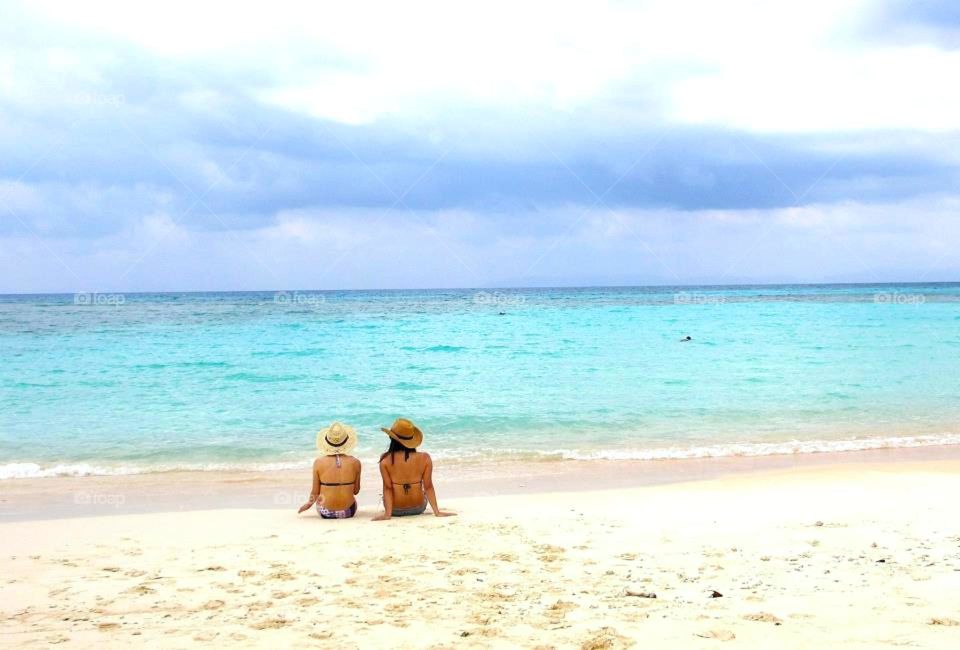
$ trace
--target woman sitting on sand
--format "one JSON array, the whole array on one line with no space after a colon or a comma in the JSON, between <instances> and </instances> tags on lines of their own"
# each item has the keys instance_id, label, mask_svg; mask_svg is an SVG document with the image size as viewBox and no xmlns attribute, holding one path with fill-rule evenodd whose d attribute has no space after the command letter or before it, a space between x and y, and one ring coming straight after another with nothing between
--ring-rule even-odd
<instances>
[{"instance_id":1,"label":"woman sitting on sand","mask_svg":"<svg viewBox=\"0 0 960 650\"><path fill-rule=\"evenodd\" d=\"M438 508L436 495L432 479L432 460L429 454L416 451L423 439L423 433L409 420L401 418L396 420L390 429L382 429L391 439L388 451L381 456L379 464L383 485L384 513L373 518L374 521L388 520L394 516L418 515L424 512L428 501L435 516L442 517L456 515L452 512L442 511Z\"/></svg>"},{"instance_id":2,"label":"woman sitting on sand","mask_svg":"<svg viewBox=\"0 0 960 650\"><path fill-rule=\"evenodd\" d=\"M315 502L318 513L323 519L352 518L357 510L355 495L360 491L361 462L356 458L347 454L356 446L357 438L354 429L335 421L327 428L317 434L317 447L322 455L315 459L312 470L312 487L309 500L299 508L298 514L310 508Z\"/></svg>"}]
</instances>

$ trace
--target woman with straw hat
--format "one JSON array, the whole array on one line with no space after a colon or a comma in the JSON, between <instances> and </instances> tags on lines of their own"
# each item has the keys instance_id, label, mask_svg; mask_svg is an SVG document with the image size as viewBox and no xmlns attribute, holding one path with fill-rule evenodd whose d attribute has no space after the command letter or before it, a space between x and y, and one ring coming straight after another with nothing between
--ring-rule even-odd
<instances>
[{"instance_id":1,"label":"woman with straw hat","mask_svg":"<svg viewBox=\"0 0 960 650\"><path fill-rule=\"evenodd\" d=\"M390 445L386 453L381 456L379 464L383 485L384 513L373 518L374 521L387 520L395 516L419 515L424 512L428 502L435 517L453 516L455 513L439 509L432 477L433 464L429 454L416 451L423 439L423 433L408 419L401 418L396 420L390 429L381 428L390 438Z\"/></svg>"},{"instance_id":2,"label":"woman with straw hat","mask_svg":"<svg viewBox=\"0 0 960 650\"><path fill-rule=\"evenodd\" d=\"M357 510L355 495L360 491L361 464L358 459L347 454L356 446L357 438L354 429L339 422L335 422L317 434L317 447L321 454L314 462L312 470L312 487L309 500L299 508L298 514L308 509L315 503L318 514L325 519L352 518Z\"/></svg>"}]
</instances>

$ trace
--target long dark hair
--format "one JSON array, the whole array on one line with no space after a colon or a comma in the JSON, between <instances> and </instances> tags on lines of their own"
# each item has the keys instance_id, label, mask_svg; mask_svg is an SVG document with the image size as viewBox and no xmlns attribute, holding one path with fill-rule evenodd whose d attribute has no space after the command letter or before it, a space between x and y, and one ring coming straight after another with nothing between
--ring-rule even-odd
<instances>
[{"instance_id":1,"label":"long dark hair","mask_svg":"<svg viewBox=\"0 0 960 650\"><path fill-rule=\"evenodd\" d=\"M404 461L408 460L411 453L416 453L416 448L408 448L400 444L397 440L390 438L390 443L388 449L380 458L381 463L386 457L391 456L391 465L394 461L394 452L404 451Z\"/></svg>"}]
</instances>

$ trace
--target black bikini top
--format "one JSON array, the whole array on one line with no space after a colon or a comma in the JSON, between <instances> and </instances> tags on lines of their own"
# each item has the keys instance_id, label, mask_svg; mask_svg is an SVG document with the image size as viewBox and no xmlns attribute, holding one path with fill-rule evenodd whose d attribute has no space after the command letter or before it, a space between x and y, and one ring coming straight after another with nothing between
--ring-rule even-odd
<instances>
[{"instance_id":1,"label":"black bikini top","mask_svg":"<svg viewBox=\"0 0 960 650\"><path fill-rule=\"evenodd\" d=\"M423 480L422 477L416 481L412 483L411 482L401 483L397 482L393 482L393 485L397 486L398 485L403 487L404 493L408 493L414 484L421 484ZM396 451L392 453L397 453ZM406 463L406 457L405 460Z\"/></svg>"},{"instance_id":2,"label":"black bikini top","mask_svg":"<svg viewBox=\"0 0 960 650\"><path fill-rule=\"evenodd\" d=\"M400 483L394 482L393 485L399 485L403 487L404 493L408 493L414 484L422 484L422 478L414 483Z\"/></svg>"}]
</instances>

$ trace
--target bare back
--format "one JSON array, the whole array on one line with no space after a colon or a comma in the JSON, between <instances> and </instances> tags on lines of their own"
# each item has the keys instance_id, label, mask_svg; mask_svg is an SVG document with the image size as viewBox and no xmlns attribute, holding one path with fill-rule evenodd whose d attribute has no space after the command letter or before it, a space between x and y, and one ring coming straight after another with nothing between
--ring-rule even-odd
<instances>
[{"instance_id":1,"label":"bare back","mask_svg":"<svg viewBox=\"0 0 960 650\"><path fill-rule=\"evenodd\" d=\"M423 482L429 462L429 455L419 452L410 452L407 459L405 452L395 452L383 458L379 463L382 469L390 479L394 500L394 508L408 508L420 506L425 499Z\"/></svg>"},{"instance_id":2,"label":"bare back","mask_svg":"<svg viewBox=\"0 0 960 650\"><path fill-rule=\"evenodd\" d=\"M348 508L353 504L355 495L359 492L361 467L360 461L352 456L343 455L339 456L323 456L316 459L314 464L315 484L319 484L319 492L322 496L324 507L331 510L335 510ZM341 461L338 467L337 458Z\"/></svg>"}]
</instances>

